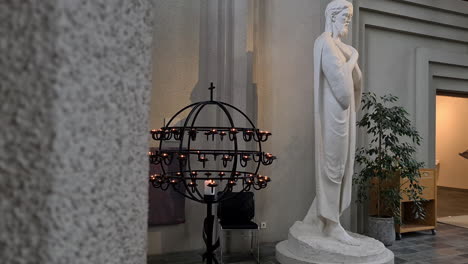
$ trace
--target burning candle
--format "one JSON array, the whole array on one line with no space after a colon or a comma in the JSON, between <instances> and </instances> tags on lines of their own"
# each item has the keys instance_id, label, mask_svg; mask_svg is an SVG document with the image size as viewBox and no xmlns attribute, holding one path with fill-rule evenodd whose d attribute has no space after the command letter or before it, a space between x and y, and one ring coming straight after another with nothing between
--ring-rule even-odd
<instances>
[{"instance_id":1,"label":"burning candle","mask_svg":"<svg viewBox=\"0 0 468 264\"><path fill-rule=\"evenodd\" d=\"M160 129L153 129L150 131L153 138L153 139L158 140L162 138L162 133L164 132Z\"/></svg>"},{"instance_id":2,"label":"burning candle","mask_svg":"<svg viewBox=\"0 0 468 264\"><path fill-rule=\"evenodd\" d=\"M202 162L203 166L204 169L205 167L205 163L209 160L204 156L199 157L199 162Z\"/></svg>"},{"instance_id":3,"label":"burning candle","mask_svg":"<svg viewBox=\"0 0 468 264\"><path fill-rule=\"evenodd\" d=\"M224 131L222 131L219 133L221 141L223 140L224 136L225 136L228 134Z\"/></svg>"},{"instance_id":4,"label":"burning candle","mask_svg":"<svg viewBox=\"0 0 468 264\"><path fill-rule=\"evenodd\" d=\"M192 181L188 183L188 186L193 187L197 186L197 185L195 181Z\"/></svg>"},{"instance_id":5,"label":"burning candle","mask_svg":"<svg viewBox=\"0 0 468 264\"><path fill-rule=\"evenodd\" d=\"M236 137L236 133L237 135L238 131L236 128L231 128L229 131L229 138L231 141L235 139Z\"/></svg>"},{"instance_id":6,"label":"burning candle","mask_svg":"<svg viewBox=\"0 0 468 264\"><path fill-rule=\"evenodd\" d=\"M243 137L245 141L249 141L253 138L254 134L255 133L251 130L244 130Z\"/></svg>"},{"instance_id":7,"label":"burning candle","mask_svg":"<svg viewBox=\"0 0 468 264\"><path fill-rule=\"evenodd\" d=\"M269 131L258 131L257 134L259 140L263 142L266 141L271 134Z\"/></svg>"},{"instance_id":8,"label":"burning candle","mask_svg":"<svg viewBox=\"0 0 468 264\"><path fill-rule=\"evenodd\" d=\"M223 155L222 159L223 163L222 161L224 167L228 166L227 165L227 162L230 161L231 161L231 156L229 155Z\"/></svg>"},{"instance_id":9,"label":"burning candle","mask_svg":"<svg viewBox=\"0 0 468 264\"><path fill-rule=\"evenodd\" d=\"M262 157L262 159L261 160L264 165L270 165L273 161L274 160L277 158L270 153L265 153Z\"/></svg>"},{"instance_id":10,"label":"burning candle","mask_svg":"<svg viewBox=\"0 0 468 264\"><path fill-rule=\"evenodd\" d=\"M215 184L214 180L205 180L204 194L207 195L214 195L216 191Z\"/></svg>"}]
</instances>

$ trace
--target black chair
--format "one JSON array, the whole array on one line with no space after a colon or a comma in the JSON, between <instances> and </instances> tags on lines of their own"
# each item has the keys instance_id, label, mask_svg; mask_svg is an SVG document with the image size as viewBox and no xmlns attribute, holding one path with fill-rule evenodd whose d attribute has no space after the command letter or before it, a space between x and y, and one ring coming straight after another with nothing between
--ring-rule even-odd
<instances>
[{"instance_id":1,"label":"black chair","mask_svg":"<svg viewBox=\"0 0 468 264\"><path fill-rule=\"evenodd\" d=\"M217 209L217 214L220 227L220 259L223 264L223 249L226 236L224 235L225 231L234 231L243 230L241 231L250 230L250 252L255 258L258 264L260 262L259 239L259 226L253 221L252 221L255 215L255 205L253 192L241 192L243 193L234 192L232 193L227 193L228 199L219 203ZM256 243L256 256L254 256L254 236Z\"/></svg>"}]
</instances>

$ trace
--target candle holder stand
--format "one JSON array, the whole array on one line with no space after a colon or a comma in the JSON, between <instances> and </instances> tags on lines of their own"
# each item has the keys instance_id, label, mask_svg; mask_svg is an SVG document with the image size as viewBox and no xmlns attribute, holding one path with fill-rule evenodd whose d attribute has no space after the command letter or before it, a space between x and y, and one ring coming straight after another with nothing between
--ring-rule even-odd
<instances>
[{"instance_id":1,"label":"candle holder stand","mask_svg":"<svg viewBox=\"0 0 468 264\"><path fill-rule=\"evenodd\" d=\"M160 142L158 151L148 153L150 163L161 166L162 173L150 175L149 180L153 187L165 190L172 188L177 192L187 198L207 205L207 212L203 228L203 237L206 247L206 252L202 255L203 261L209 264L218 264L214 251L219 247L219 238L213 244L213 232L215 217L212 212L213 205L229 198L226 194L232 192L235 188L239 193L252 190L259 190L267 187L270 177L259 174L260 165L269 166L277 157L262 150L262 143L268 140L271 135L269 131L258 130L248 116L239 109L227 103L213 100L213 92L215 88L211 82L210 88L210 100L191 104L183 108L174 115L163 128L150 130L151 137ZM230 126L197 126L196 122L202 110L207 107L215 107L226 116ZM230 149L207 149L195 148L193 142L201 137L208 142L222 141L227 145L231 145ZM230 112L236 113L245 118L250 127L236 127ZM171 126L174 119L191 108L181 126ZM169 140L177 140L180 146L177 150L165 148L164 143ZM241 140L245 142L254 142L256 146L254 149L240 149L238 144ZM166 168L173 162L178 162L178 169L174 172ZM246 168L256 168L250 171Z\"/></svg>"},{"instance_id":2,"label":"candle holder stand","mask_svg":"<svg viewBox=\"0 0 468 264\"><path fill-rule=\"evenodd\" d=\"M213 241L213 233L214 227L215 217L212 212L212 208L214 199L214 195L205 195L205 199L207 208L206 216L204 220L203 237L205 244L206 252L202 256L203 261L206 261L207 264L218 263L215 256L215 251L219 246L220 242L218 238L214 244Z\"/></svg>"}]
</instances>

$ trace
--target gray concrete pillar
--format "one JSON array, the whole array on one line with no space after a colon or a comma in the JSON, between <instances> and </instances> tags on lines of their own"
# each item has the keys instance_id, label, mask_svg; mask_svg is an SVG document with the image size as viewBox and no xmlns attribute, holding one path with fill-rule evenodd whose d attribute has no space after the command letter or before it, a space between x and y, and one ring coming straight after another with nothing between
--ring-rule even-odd
<instances>
[{"instance_id":1,"label":"gray concrete pillar","mask_svg":"<svg viewBox=\"0 0 468 264\"><path fill-rule=\"evenodd\" d=\"M53 0L31 1L1 1L0 6L0 253L1 263L97 263L146 263L147 209L147 156L148 106L150 97L151 25L151 6L147 0L114 1L94 0Z\"/></svg>"}]
</instances>

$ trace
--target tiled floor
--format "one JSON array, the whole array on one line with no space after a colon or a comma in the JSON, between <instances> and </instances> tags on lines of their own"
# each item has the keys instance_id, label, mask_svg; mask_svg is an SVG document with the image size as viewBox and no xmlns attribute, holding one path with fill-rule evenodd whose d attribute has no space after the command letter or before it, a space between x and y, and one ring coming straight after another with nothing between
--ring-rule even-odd
<instances>
[{"instance_id":1,"label":"tiled floor","mask_svg":"<svg viewBox=\"0 0 468 264\"><path fill-rule=\"evenodd\" d=\"M468 229L442 224L438 224L438 234L434 236L429 232L421 232L404 235L402 240L396 242L390 248L395 254L395 264L403 263L408 264L418 264L439 263L447 264L468 263ZM148 257L148 264L189 264L202 263L201 259L200 252L186 252L182 253L177 253ZM275 243L271 243L262 245L261 254L261 264L269 264L278 263L275 259ZM230 257L225 263L248 264L256 263L244 256L239 255Z\"/></svg>"},{"instance_id":2,"label":"tiled floor","mask_svg":"<svg viewBox=\"0 0 468 264\"><path fill-rule=\"evenodd\" d=\"M404 234L402 240L398 241L389 248L395 253L395 263L419 264L426 263L442 263L446 264L457 263L468 263L468 229L442 224L438 224L437 231L437 235L432 236L430 232L421 232L406 234Z\"/></svg>"}]
</instances>

